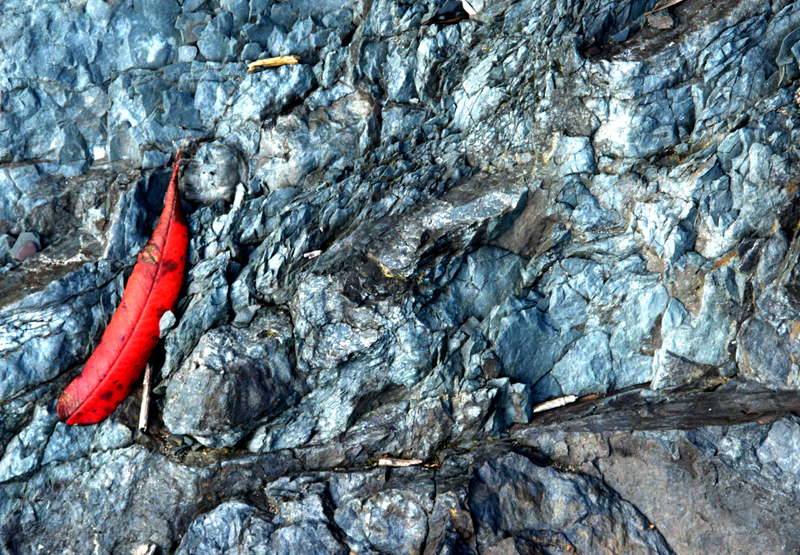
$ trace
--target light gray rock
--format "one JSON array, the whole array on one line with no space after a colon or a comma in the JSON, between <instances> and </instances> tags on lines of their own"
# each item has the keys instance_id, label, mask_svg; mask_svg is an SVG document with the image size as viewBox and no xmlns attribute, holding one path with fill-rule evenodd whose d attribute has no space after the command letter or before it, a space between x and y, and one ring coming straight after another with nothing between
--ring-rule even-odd
<instances>
[{"instance_id":1,"label":"light gray rock","mask_svg":"<svg viewBox=\"0 0 800 555\"><path fill-rule=\"evenodd\" d=\"M194 155L184 171L184 186L185 198L194 203L211 204L221 199L228 201L232 200L237 185L246 181L248 173L246 164L240 153L234 148L224 144L214 142L203 144Z\"/></svg>"}]
</instances>

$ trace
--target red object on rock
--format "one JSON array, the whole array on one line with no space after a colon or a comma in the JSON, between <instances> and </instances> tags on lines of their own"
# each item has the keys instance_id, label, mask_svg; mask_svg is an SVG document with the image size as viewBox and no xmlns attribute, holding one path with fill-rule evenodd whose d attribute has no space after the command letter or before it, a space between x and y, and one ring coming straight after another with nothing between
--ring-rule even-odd
<instances>
[{"instance_id":1,"label":"red object on rock","mask_svg":"<svg viewBox=\"0 0 800 555\"><path fill-rule=\"evenodd\" d=\"M16 255L17 260L22 261L37 253L38 249L36 245L33 241L28 241L21 246Z\"/></svg>"},{"instance_id":2,"label":"red object on rock","mask_svg":"<svg viewBox=\"0 0 800 555\"><path fill-rule=\"evenodd\" d=\"M103 420L127 397L139 378L160 336L159 321L164 313L172 309L180 291L184 279L188 242L188 225L182 210L177 188L177 179L181 156L179 148L174 165L172 178L165 197L165 205L155 231L138 256L138 260L126 285L121 302L104 333L100 343L87 362L82 372L65 390L58 402L57 412L60 419L70 425L84 425L97 423Z\"/></svg>"}]
</instances>

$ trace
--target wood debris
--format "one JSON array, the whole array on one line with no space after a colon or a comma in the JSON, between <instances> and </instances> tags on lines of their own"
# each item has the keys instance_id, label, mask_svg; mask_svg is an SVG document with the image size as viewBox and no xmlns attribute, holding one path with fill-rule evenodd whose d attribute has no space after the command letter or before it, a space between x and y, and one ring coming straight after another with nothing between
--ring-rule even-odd
<instances>
[{"instance_id":1,"label":"wood debris","mask_svg":"<svg viewBox=\"0 0 800 555\"><path fill-rule=\"evenodd\" d=\"M142 432L146 432L149 413L150 395L151 371L151 366L148 362L146 366L144 375L142 399L141 405L139 422L138 427Z\"/></svg>"},{"instance_id":2,"label":"wood debris","mask_svg":"<svg viewBox=\"0 0 800 555\"><path fill-rule=\"evenodd\" d=\"M402 467L417 466L422 464L424 462L420 459L401 459L386 457L378 459L377 466L398 467Z\"/></svg>"},{"instance_id":3,"label":"wood debris","mask_svg":"<svg viewBox=\"0 0 800 555\"><path fill-rule=\"evenodd\" d=\"M248 63L248 71L252 72L261 67L268 68L281 67L279 66L297 64L300 62L300 57L295 55L288 55L286 56L282 56L258 60Z\"/></svg>"},{"instance_id":4,"label":"wood debris","mask_svg":"<svg viewBox=\"0 0 800 555\"><path fill-rule=\"evenodd\" d=\"M533 408L533 413L545 411L561 407L574 402L579 398L574 395L568 395L563 397L551 400L538 405Z\"/></svg>"}]
</instances>

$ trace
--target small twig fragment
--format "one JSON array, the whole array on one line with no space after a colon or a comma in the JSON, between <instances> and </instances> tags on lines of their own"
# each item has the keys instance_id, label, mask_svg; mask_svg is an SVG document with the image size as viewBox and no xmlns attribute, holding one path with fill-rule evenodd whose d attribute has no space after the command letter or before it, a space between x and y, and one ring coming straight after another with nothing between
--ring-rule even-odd
<instances>
[{"instance_id":1,"label":"small twig fragment","mask_svg":"<svg viewBox=\"0 0 800 555\"><path fill-rule=\"evenodd\" d=\"M422 464L424 462L420 459L401 459L386 457L378 459L377 464L378 466L397 467L402 467L417 466Z\"/></svg>"},{"instance_id":2,"label":"small twig fragment","mask_svg":"<svg viewBox=\"0 0 800 555\"><path fill-rule=\"evenodd\" d=\"M279 67L285 65L298 64L300 61L300 57L295 55L288 55L286 56L282 56L258 60L248 63L248 71L254 71L258 68L263 67L268 68Z\"/></svg>"},{"instance_id":3,"label":"small twig fragment","mask_svg":"<svg viewBox=\"0 0 800 555\"><path fill-rule=\"evenodd\" d=\"M142 432L146 432L149 413L150 390L151 374L151 365L147 363L144 375L142 400L138 427Z\"/></svg>"},{"instance_id":4,"label":"small twig fragment","mask_svg":"<svg viewBox=\"0 0 800 555\"><path fill-rule=\"evenodd\" d=\"M574 402L579 398L574 395L568 395L563 397L551 400L538 405L533 408L533 413L545 411L561 407Z\"/></svg>"},{"instance_id":5,"label":"small twig fragment","mask_svg":"<svg viewBox=\"0 0 800 555\"><path fill-rule=\"evenodd\" d=\"M680 3L685 0L660 0L654 7L653 9L649 11L644 14L646 16L664 10Z\"/></svg>"},{"instance_id":6,"label":"small twig fragment","mask_svg":"<svg viewBox=\"0 0 800 555\"><path fill-rule=\"evenodd\" d=\"M320 250L313 250L315 251L310 251L303 254L303 257L307 259L313 259L320 256L323 252Z\"/></svg>"}]
</instances>

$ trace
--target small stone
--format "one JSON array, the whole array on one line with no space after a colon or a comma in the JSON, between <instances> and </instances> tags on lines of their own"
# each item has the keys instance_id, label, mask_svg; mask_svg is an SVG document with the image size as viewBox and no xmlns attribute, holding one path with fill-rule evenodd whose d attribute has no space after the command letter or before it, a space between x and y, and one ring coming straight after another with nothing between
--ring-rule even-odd
<instances>
[{"instance_id":1,"label":"small stone","mask_svg":"<svg viewBox=\"0 0 800 555\"><path fill-rule=\"evenodd\" d=\"M233 198L236 186L247 179L247 167L241 154L236 148L223 143L214 142L202 145L187 166L185 173L185 196L189 201L211 204L221 199L229 201Z\"/></svg>"},{"instance_id":2,"label":"small stone","mask_svg":"<svg viewBox=\"0 0 800 555\"><path fill-rule=\"evenodd\" d=\"M143 153L142 162L142 169L153 169L165 166L170 162L170 155L156 150L151 150Z\"/></svg>"},{"instance_id":3,"label":"small stone","mask_svg":"<svg viewBox=\"0 0 800 555\"><path fill-rule=\"evenodd\" d=\"M31 232L24 232L19 235L11 249L11 256L21 262L39 251L41 243L38 234Z\"/></svg>"},{"instance_id":4,"label":"small stone","mask_svg":"<svg viewBox=\"0 0 800 555\"><path fill-rule=\"evenodd\" d=\"M32 241L28 241L22 245L16 253L16 257L19 261L23 261L38 252L36 245Z\"/></svg>"},{"instance_id":5,"label":"small stone","mask_svg":"<svg viewBox=\"0 0 800 555\"><path fill-rule=\"evenodd\" d=\"M240 57L242 61L251 61L255 60L259 58L262 51L262 48L260 44L253 42L246 44L243 48Z\"/></svg>"},{"instance_id":6,"label":"small stone","mask_svg":"<svg viewBox=\"0 0 800 555\"><path fill-rule=\"evenodd\" d=\"M666 30L672 29L676 23L674 19L667 11L661 11L647 16L648 24L655 29Z\"/></svg>"},{"instance_id":7,"label":"small stone","mask_svg":"<svg viewBox=\"0 0 800 555\"><path fill-rule=\"evenodd\" d=\"M198 50L196 46L190 45L183 45L178 48L178 62L190 62L194 60L198 54Z\"/></svg>"},{"instance_id":8,"label":"small stone","mask_svg":"<svg viewBox=\"0 0 800 555\"><path fill-rule=\"evenodd\" d=\"M162 316L159 322L160 337L164 337L168 331L174 327L176 323L176 318L173 312L168 310Z\"/></svg>"}]
</instances>

